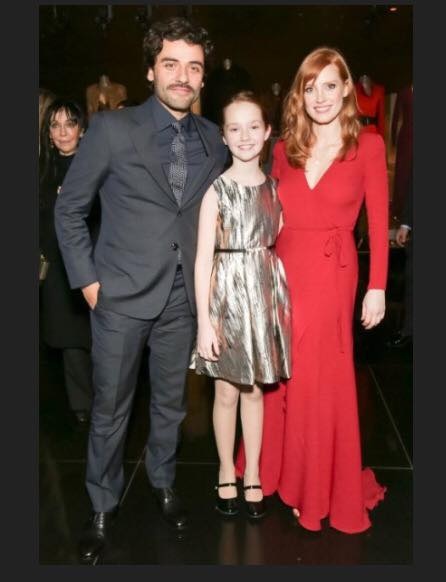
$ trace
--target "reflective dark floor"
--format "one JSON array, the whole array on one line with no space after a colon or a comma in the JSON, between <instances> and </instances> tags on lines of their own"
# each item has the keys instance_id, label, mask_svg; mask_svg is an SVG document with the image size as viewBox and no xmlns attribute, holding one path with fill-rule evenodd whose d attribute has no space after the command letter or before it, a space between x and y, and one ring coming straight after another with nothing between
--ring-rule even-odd
<instances>
[{"instance_id":1,"label":"reflective dark floor","mask_svg":"<svg viewBox=\"0 0 446 582\"><path fill-rule=\"evenodd\" d=\"M126 486L118 517L102 564L300 565L412 564L412 346L396 350L387 349L384 342L398 326L401 314L403 257L399 251L392 253L387 316L381 327L366 333L357 324L356 349L358 392L364 464L373 467L379 481L389 488L385 498L371 514L373 526L363 534L349 535L338 532L327 525L318 533L308 532L296 523L287 507L275 496L268 497L268 515L258 523L248 522L243 513L228 522L213 510L214 486L218 470L211 416L213 392L212 383L191 373L187 384L188 414L183 425L181 444L178 453L177 487L188 507L191 518L189 528L180 535L171 530L160 517L151 494L143 463L143 456L148 427L149 388L142 369L129 430L125 456ZM40 346L40 564L76 564L76 542L91 507L84 486L87 431L78 427L69 409L63 382L62 364L59 352ZM363 273L367 262L364 256L361 261Z\"/></svg>"}]
</instances>

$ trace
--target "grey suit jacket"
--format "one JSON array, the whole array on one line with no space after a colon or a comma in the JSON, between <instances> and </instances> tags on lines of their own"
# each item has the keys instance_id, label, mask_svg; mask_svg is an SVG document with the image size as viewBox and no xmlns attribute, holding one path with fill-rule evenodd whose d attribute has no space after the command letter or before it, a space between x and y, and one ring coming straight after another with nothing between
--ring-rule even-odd
<instances>
[{"instance_id":1,"label":"grey suit jacket","mask_svg":"<svg viewBox=\"0 0 446 582\"><path fill-rule=\"evenodd\" d=\"M55 224L58 239L71 287L78 289L98 280L101 285L98 303L105 308L137 318L150 319L158 315L166 303L175 275L177 263L177 248L181 249L184 279L191 310L195 314L195 303L193 273L196 250L199 208L203 196L211 183L222 171L227 155L218 127L204 118L194 115L197 128L206 150L206 161L191 183L186 185L181 208L179 208L159 161L157 149L157 138L152 113L153 96L140 106L95 114L63 183L55 208ZM92 203L99 193L101 204L101 224L97 243L93 248L86 222Z\"/></svg>"}]
</instances>

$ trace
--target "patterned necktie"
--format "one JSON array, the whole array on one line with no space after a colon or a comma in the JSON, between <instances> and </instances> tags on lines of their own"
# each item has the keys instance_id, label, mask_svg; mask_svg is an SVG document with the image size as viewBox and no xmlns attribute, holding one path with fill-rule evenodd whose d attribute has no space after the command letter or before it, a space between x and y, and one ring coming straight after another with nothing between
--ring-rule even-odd
<instances>
[{"instance_id":1,"label":"patterned necktie","mask_svg":"<svg viewBox=\"0 0 446 582\"><path fill-rule=\"evenodd\" d=\"M173 122L172 125L176 133L171 145L171 162L169 168L169 182L178 204L180 207L187 177L186 153L185 138L182 132L182 128L179 122Z\"/></svg>"}]
</instances>

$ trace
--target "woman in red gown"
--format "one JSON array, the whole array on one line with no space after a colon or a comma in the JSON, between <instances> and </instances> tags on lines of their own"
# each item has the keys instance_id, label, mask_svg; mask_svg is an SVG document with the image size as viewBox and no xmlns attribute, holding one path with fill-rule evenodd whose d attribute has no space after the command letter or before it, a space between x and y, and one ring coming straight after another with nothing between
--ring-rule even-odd
<instances>
[{"instance_id":1,"label":"woman in red gown","mask_svg":"<svg viewBox=\"0 0 446 582\"><path fill-rule=\"evenodd\" d=\"M264 394L264 423L260 473L264 495L270 495L277 491L283 501L294 509L294 513L303 527L315 531L321 529L321 519L328 517L331 526L345 533L358 533L370 527L368 512L384 496L385 488L378 484L371 469L362 469L353 351L352 324L358 274L357 253L353 236L353 230L364 196L368 215L370 246L370 269L368 287L362 306L362 324L367 329L374 328L384 317L388 254L388 191L384 141L378 133L361 133L355 91L350 72L342 56L334 49L322 48L309 53L299 69L285 103L283 140L275 145L272 174L279 180L279 195L283 208L284 226L277 242L277 252L283 262L288 279L292 308L292 379ZM237 460L237 475L242 477L244 469L244 453L241 445Z\"/></svg>"}]
</instances>

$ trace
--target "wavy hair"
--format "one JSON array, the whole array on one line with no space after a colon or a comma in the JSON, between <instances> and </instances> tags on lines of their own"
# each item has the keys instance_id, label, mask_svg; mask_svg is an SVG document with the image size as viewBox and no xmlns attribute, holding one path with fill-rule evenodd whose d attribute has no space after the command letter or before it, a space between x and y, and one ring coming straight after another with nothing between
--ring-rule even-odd
<instances>
[{"instance_id":1,"label":"wavy hair","mask_svg":"<svg viewBox=\"0 0 446 582\"><path fill-rule=\"evenodd\" d=\"M290 89L284 101L282 120L282 137L285 143L285 148L288 161L293 168L304 168L315 140L312 125L312 121L305 109L304 100L304 90L308 82L313 81L326 66L332 64L336 65L342 80L348 82L350 90L347 96L343 100L343 105L339 115L343 145L338 155L338 159L344 159L350 149L357 146L359 133L361 128L359 117L356 93L351 73L345 59L338 50L328 47L319 47L305 57L296 74Z\"/></svg>"},{"instance_id":2,"label":"wavy hair","mask_svg":"<svg viewBox=\"0 0 446 582\"><path fill-rule=\"evenodd\" d=\"M152 25L145 35L143 42L144 72L146 73L148 68L153 68L157 55L162 51L164 38L170 41L182 40L189 44L196 44L202 46L206 65L213 51L213 44L209 37L207 30L196 23L183 17L170 17L165 20L156 22Z\"/></svg>"}]
</instances>

